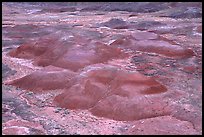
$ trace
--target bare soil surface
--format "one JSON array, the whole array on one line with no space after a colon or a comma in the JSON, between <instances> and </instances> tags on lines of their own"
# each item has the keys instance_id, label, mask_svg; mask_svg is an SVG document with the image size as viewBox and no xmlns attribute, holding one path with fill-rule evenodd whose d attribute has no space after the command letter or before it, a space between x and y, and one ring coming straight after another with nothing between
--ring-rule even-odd
<instances>
[{"instance_id":1,"label":"bare soil surface","mask_svg":"<svg viewBox=\"0 0 204 137\"><path fill-rule=\"evenodd\" d=\"M11 3L3 2L2 7L2 80L2 135L149 135L190 135L202 135L202 3L196 2L167 2L159 2L155 3L147 2L89 3L75 2L71 3L67 2L46 3L32 2L19 2Z\"/></svg>"}]
</instances>

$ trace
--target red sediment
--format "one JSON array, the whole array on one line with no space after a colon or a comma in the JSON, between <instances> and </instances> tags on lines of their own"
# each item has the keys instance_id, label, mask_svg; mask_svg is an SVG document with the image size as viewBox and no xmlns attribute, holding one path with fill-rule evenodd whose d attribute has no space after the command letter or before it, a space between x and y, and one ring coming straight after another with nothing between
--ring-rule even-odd
<instances>
[{"instance_id":1,"label":"red sediment","mask_svg":"<svg viewBox=\"0 0 204 137\"><path fill-rule=\"evenodd\" d=\"M34 60L33 64L44 67L50 65L52 65L58 67L69 69L75 71L77 71L88 65L92 64L105 62L111 59L118 58L122 58L127 56L126 54L122 52L120 48L114 47L109 47L108 45L98 42L87 43L84 45L80 45L73 47L74 43L70 42L64 43L58 39L56 38L43 38L38 41L39 42L34 43L34 42L24 44L8 53L10 56L19 58L32 59Z\"/></svg>"},{"instance_id":2,"label":"red sediment","mask_svg":"<svg viewBox=\"0 0 204 137\"><path fill-rule=\"evenodd\" d=\"M115 40L112 44L111 42L110 46L118 46L126 48L129 48L133 50L138 50L143 52L147 52L154 53L162 55L169 57L176 58L188 58L193 56L194 55L195 55L192 49L188 49L181 47L178 45L174 45L164 41L158 40L148 40L148 37L146 40L142 40L136 41L129 37L125 38L126 37Z\"/></svg>"},{"instance_id":3,"label":"red sediment","mask_svg":"<svg viewBox=\"0 0 204 137\"><path fill-rule=\"evenodd\" d=\"M28 59L32 59L37 55L35 54L40 55L44 52L45 52L45 48L41 48L37 49L40 51L36 52L36 48L33 46L26 44L21 45L23 46L18 47L18 48L13 50L8 53L11 57L23 58Z\"/></svg>"},{"instance_id":4,"label":"red sediment","mask_svg":"<svg viewBox=\"0 0 204 137\"><path fill-rule=\"evenodd\" d=\"M14 85L21 88L28 90L34 91L35 92L39 92L44 90L48 90L61 89L65 88L68 83L69 83L70 79L74 77L76 75L74 72L67 70L59 68L48 66L50 67L45 67L45 69L37 71L31 74L21 78L12 81L8 84Z\"/></svg>"},{"instance_id":5,"label":"red sediment","mask_svg":"<svg viewBox=\"0 0 204 137\"><path fill-rule=\"evenodd\" d=\"M23 44L16 49L10 51L8 54L9 55L12 57L22 58L27 59L36 59L34 58L42 55L53 48L57 43L56 42L56 38L42 38L40 39L36 42L32 41L27 42Z\"/></svg>"},{"instance_id":6,"label":"red sediment","mask_svg":"<svg viewBox=\"0 0 204 137\"><path fill-rule=\"evenodd\" d=\"M189 73L193 73L198 69L194 66L185 66L181 69L184 69L182 70Z\"/></svg>"},{"instance_id":7,"label":"red sediment","mask_svg":"<svg viewBox=\"0 0 204 137\"><path fill-rule=\"evenodd\" d=\"M116 120L129 121L137 120L147 118L155 117L159 116L166 115L170 114L171 111L169 107L165 108L165 104L166 105L164 101L162 101L162 98L157 96L147 96L147 98L146 99L144 95L142 96L135 96L131 98L123 97L120 95L111 95L113 96L109 96L102 100L97 104L90 110L94 115L98 116L105 117Z\"/></svg>"},{"instance_id":8,"label":"red sediment","mask_svg":"<svg viewBox=\"0 0 204 137\"><path fill-rule=\"evenodd\" d=\"M73 86L69 88L69 90L59 95L55 98L55 101L59 103L59 106L72 109L87 109L92 107L104 96L107 91L107 87L103 85L98 83L94 83L93 81L87 80L86 81L82 81L84 82L79 84L73 85Z\"/></svg>"},{"instance_id":9,"label":"red sediment","mask_svg":"<svg viewBox=\"0 0 204 137\"><path fill-rule=\"evenodd\" d=\"M145 41L140 41L135 43L136 45L136 46L132 48L135 49L146 52L150 52L159 54L170 57L177 58L186 58L191 57L195 54L194 53L191 49L185 49L177 45L173 45L168 43L169 42L161 41L147 40Z\"/></svg>"},{"instance_id":10,"label":"red sediment","mask_svg":"<svg viewBox=\"0 0 204 137\"><path fill-rule=\"evenodd\" d=\"M91 69L89 67L88 72L86 69L77 77L71 80L69 86L65 89L63 93L57 96L54 100L55 103L61 107L72 109L89 109L95 115L109 118L117 120L136 120L144 118L158 116L162 115L169 114L170 110L167 108L163 109L166 104L164 102L160 94L167 91L167 88L158 82L151 78L146 77L143 75L136 72L130 72L123 70L119 70L115 67L112 66L96 65ZM144 108L149 109L145 111Z\"/></svg>"},{"instance_id":11,"label":"red sediment","mask_svg":"<svg viewBox=\"0 0 204 137\"><path fill-rule=\"evenodd\" d=\"M57 60L53 65L59 67L70 69L74 71L77 71L82 68L89 65L98 63L102 63L115 58L122 58L128 55L124 54L126 53L122 53L122 52L119 48L115 47L109 47L108 45L98 42L94 42L92 43L91 43L86 46L81 47L77 48L70 49L65 55Z\"/></svg>"},{"instance_id":12,"label":"red sediment","mask_svg":"<svg viewBox=\"0 0 204 137\"><path fill-rule=\"evenodd\" d=\"M133 127L126 131L126 134L131 135L162 135L166 134L177 135L185 135L190 134L192 135L199 134L194 128L192 124L191 123L186 121L182 121L170 116L163 116L159 117L152 118L146 119L144 119L134 122Z\"/></svg>"}]
</instances>

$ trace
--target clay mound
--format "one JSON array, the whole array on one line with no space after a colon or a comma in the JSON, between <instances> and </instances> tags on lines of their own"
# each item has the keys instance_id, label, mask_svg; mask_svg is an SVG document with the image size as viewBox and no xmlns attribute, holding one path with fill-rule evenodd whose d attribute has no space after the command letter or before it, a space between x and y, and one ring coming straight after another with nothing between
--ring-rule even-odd
<instances>
[{"instance_id":1,"label":"clay mound","mask_svg":"<svg viewBox=\"0 0 204 137\"><path fill-rule=\"evenodd\" d=\"M45 36L47 37L40 38L37 42L31 41L24 44L13 50L8 53L11 57L14 57L28 59L33 59L33 64L40 66L46 67L46 66L50 65L54 62L61 56L63 56L63 55L72 44L73 46L73 43L69 42L64 43L63 41L56 37L52 36Z\"/></svg>"},{"instance_id":2,"label":"clay mound","mask_svg":"<svg viewBox=\"0 0 204 137\"><path fill-rule=\"evenodd\" d=\"M43 54L49 49L47 48L53 48L56 43L56 38L40 38L37 42L33 41L30 41L25 43L21 45L16 49L10 51L8 54L9 55L12 57L23 58L27 59L34 58Z\"/></svg>"},{"instance_id":3,"label":"clay mound","mask_svg":"<svg viewBox=\"0 0 204 137\"><path fill-rule=\"evenodd\" d=\"M14 80L7 84L13 85L17 87L19 87L23 89L30 90L35 92L39 92L44 90L48 90L61 89L65 88L68 83L72 77L73 78L76 74L74 72L67 70L50 66L49 67L45 67L45 69L34 72L31 74L26 76L19 79Z\"/></svg>"},{"instance_id":4,"label":"clay mound","mask_svg":"<svg viewBox=\"0 0 204 137\"><path fill-rule=\"evenodd\" d=\"M73 85L73 86L69 88L69 92L65 92L56 97L55 100L57 102L59 102L59 106L72 109L88 109L94 106L105 94L107 90L107 88L105 85L88 80L86 80L86 81L79 84Z\"/></svg>"},{"instance_id":5,"label":"clay mound","mask_svg":"<svg viewBox=\"0 0 204 137\"><path fill-rule=\"evenodd\" d=\"M43 66L44 67L50 65L51 65L55 62L66 53L68 49L68 45L65 45L61 43L57 43L52 47L47 48L46 52L45 52L41 55L35 58L34 63L35 64L39 66Z\"/></svg>"},{"instance_id":6,"label":"clay mound","mask_svg":"<svg viewBox=\"0 0 204 137\"><path fill-rule=\"evenodd\" d=\"M109 47L108 45L98 42L92 42L94 43L90 43L87 45L79 46L76 48L69 49L64 56L60 57L57 61L52 64L52 65L63 68L70 69L74 71L78 71L80 69L84 68L84 67L89 65L98 63L102 63L115 58L123 58L127 56L127 54L123 53L120 48L114 47Z\"/></svg>"},{"instance_id":7,"label":"clay mound","mask_svg":"<svg viewBox=\"0 0 204 137\"><path fill-rule=\"evenodd\" d=\"M126 130L126 134L131 135L165 135L169 134L174 135L192 135L199 134L194 128L192 124L189 122L185 121L181 121L173 117L169 116L161 116L163 117L158 117L142 120L141 120L134 122L133 128L130 128L127 132Z\"/></svg>"},{"instance_id":8,"label":"clay mound","mask_svg":"<svg viewBox=\"0 0 204 137\"><path fill-rule=\"evenodd\" d=\"M33 63L34 65L41 66L45 67L51 65L58 67L69 69L75 71L77 71L88 65L92 64L105 62L112 59L117 58L123 58L127 56L127 54L123 53L120 48L115 47L111 47L105 44L88 39L84 39L79 43L76 46L76 42L80 37L81 36L77 36L71 39L71 37L68 41L65 37L59 38L53 34L53 36L51 35L41 38L36 42L32 41L28 43L28 42L9 52L8 54L13 57L28 59L33 59ZM63 31L58 33L63 34Z\"/></svg>"},{"instance_id":9,"label":"clay mound","mask_svg":"<svg viewBox=\"0 0 204 137\"><path fill-rule=\"evenodd\" d=\"M84 69L80 75L71 80L69 84L62 94L58 95L53 101L59 106L71 109L89 109L94 115L98 116L105 117L117 120L137 120L139 119L165 115L170 113L170 108L166 107L166 103L162 99L161 93L165 93L168 89L153 79L142 75L137 72L130 72L123 70L119 70L118 68L108 65L93 65L92 67L88 67Z\"/></svg>"},{"instance_id":10,"label":"clay mound","mask_svg":"<svg viewBox=\"0 0 204 137\"><path fill-rule=\"evenodd\" d=\"M150 96L146 98L145 99L145 95L142 96L138 95L136 96L135 94L134 98L131 98L123 97L120 95L113 95L107 97L94 106L90 111L95 115L98 116L105 117L116 120L128 121L132 121L142 119L160 116L167 115L171 113L171 109L168 107L165 108L166 105L164 101L163 102L161 97Z\"/></svg>"},{"instance_id":11,"label":"clay mound","mask_svg":"<svg viewBox=\"0 0 204 137\"><path fill-rule=\"evenodd\" d=\"M168 43L169 42L162 41L146 40L142 41L136 42L137 46L135 48L141 51L148 52L150 52L160 54L168 57L179 58L188 58L193 56L194 54L193 50L191 49L186 49L181 47L177 45L173 45Z\"/></svg>"},{"instance_id":12,"label":"clay mound","mask_svg":"<svg viewBox=\"0 0 204 137\"><path fill-rule=\"evenodd\" d=\"M136 36L129 36L120 38L111 43L110 46L118 47L127 48L134 50L138 50L138 51L154 53L162 55L167 57L176 58L187 58L191 57L195 54L192 49L188 49L178 46L180 45L176 45L170 44L171 43L165 41L157 40L151 40L151 37L153 38L154 37L152 34L152 37L151 35L149 40L148 37L144 40L135 41L136 38L133 38ZM142 35L141 38L139 39L142 39Z\"/></svg>"},{"instance_id":13,"label":"clay mound","mask_svg":"<svg viewBox=\"0 0 204 137\"><path fill-rule=\"evenodd\" d=\"M33 59L35 56L43 54L46 50L46 47L42 47L36 48L35 46L25 43L27 44L24 44L20 46L16 49L10 51L8 54L9 55L12 57L20 58L29 59Z\"/></svg>"}]
</instances>

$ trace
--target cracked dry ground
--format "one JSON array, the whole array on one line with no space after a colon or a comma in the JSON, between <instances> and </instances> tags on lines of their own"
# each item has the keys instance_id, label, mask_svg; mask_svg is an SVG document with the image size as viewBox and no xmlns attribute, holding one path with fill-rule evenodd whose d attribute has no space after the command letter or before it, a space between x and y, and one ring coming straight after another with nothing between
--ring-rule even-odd
<instances>
[{"instance_id":1,"label":"cracked dry ground","mask_svg":"<svg viewBox=\"0 0 204 137\"><path fill-rule=\"evenodd\" d=\"M160 134L202 134L202 61L201 57L202 49L202 3L151 3L144 3L22 3L3 3L2 46L2 134L6 135L17 134L33 134L50 135L65 134L69 135L100 134L128 134L132 135L145 134L155 135Z\"/></svg>"}]
</instances>

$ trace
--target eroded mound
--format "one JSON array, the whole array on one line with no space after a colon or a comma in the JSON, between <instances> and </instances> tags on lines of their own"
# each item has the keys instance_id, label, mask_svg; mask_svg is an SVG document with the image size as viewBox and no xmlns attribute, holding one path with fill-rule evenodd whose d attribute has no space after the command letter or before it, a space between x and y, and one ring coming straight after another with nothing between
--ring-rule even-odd
<instances>
[{"instance_id":1,"label":"eroded mound","mask_svg":"<svg viewBox=\"0 0 204 137\"><path fill-rule=\"evenodd\" d=\"M24 77L14 80L8 84L14 85L23 89L30 90L35 92L39 92L44 90L48 90L61 89L65 88L68 83L69 83L70 79L74 77L76 75L74 72L67 70L51 66L47 67L44 68L44 69L37 71L29 75L27 75Z\"/></svg>"},{"instance_id":2,"label":"eroded mound","mask_svg":"<svg viewBox=\"0 0 204 137\"><path fill-rule=\"evenodd\" d=\"M142 41L140 41L136 43L137 46L133 48L140 50L141 51L142 51L155 53L163 55L170 57L177 58L188 58L193 56L194 55L194 51L193 53L192 49L186 49L181 47L177 45L173 45L167 42L163 41L146 40Z\"/></svg>"},{"instance_id":3,"label":"eroded mound","mask_svg":"<svg viewBox=\"0 0 204 137\"><path fill-rule=\"evenodd\" d=\"M134 50L138 50L144 52L154 53L168 57L175 58L188 58L193 56L194 55L195 55L193 50L191 49L184 48L178 45L175 45L171 44L168 42L161 40L155 39L157 38L155 34L154 36L154 33L150 33L144 32L144 34L143 35L140 31L141 35L139 36L136 35L124 37L116 39L115 41L110 44L110 46L118 47L127 48ZM137 40L134 39L139 39ZM145 36L146 34L146 38Z\"/></svg>"},{"instance_id":4,"label":"eroded mound","mask_svg":"<svg viewBox=\"0 0 204 137\"><path fill-rule=\"evenodd\" d=\"M75 48L68 50L66 54L62 57L57 60L53 65L56 66L70 69L74 71L78 71L78 70L83 68L86 66L93 64L106 62L106 61L117 58L123 58L127 56L127 54L123 53L120 48L114 47L110 47L107 45L100 42L92 42L87 45L82 46L77 48Z\"/></svg>"},{"instance_id":5,"label":"eroded mound","mask_svg":"<svg viewBox=\"0 0 204 137\"><path fill-rule=\"evenodd\" d=\"M56 104L62 107L73 109L88 109L95 115L109 118L117 120L135 120L169 114L170 110L162 99L162 93L166 93L167 88L158 82L151 78L143 76L143 75L137 72L129 72L125 70L121 70L113 66L105 65L96 65L85 68L83 72L75 78L71 80L69 84L62 94L56 96L55 100Z\"/></svg>"},{"instance_id":6,"label":"eroded mound","mask_svg":"<svg viewBox=\"0 0 204 137\"><path fill-rule=\"evenodd\" d=\"M45 67L51 65L58 67L69 69L73 71L77 71L88 65L98 63L102 63L115 58L123 58L127 56L127 54L123 53L120 48L115 47L111 47L107 45L100 42L92 41L90 41L86 39L81 39L83 44L84 45L79 45L74 42L81 37L78 36L74 37L68 41L66 40L68 39L53 37L55 36L49 37L47 35L47 37L39 39L40 40L36 42L26 43L11 51L8 54L13 57L28 59L33 59L33 64Z\"/></svg>"},{"instance_id":7,"label":"eroded mound","mask_svg":"<svg viewBox=\"0 0 204 137\"><path fill-rule=\"evenodd\" d=\"M127 134L132 135L162 135L166 134L177 135L185 135L190 134L194 135L199 133L196 131L191 123L187 121L181 121L173 117L169 116L161 116L163 117L158 117L142 120L141 120L134 122L133 128L129 129L127 132Z\"/></svg>"}]
</instances>

